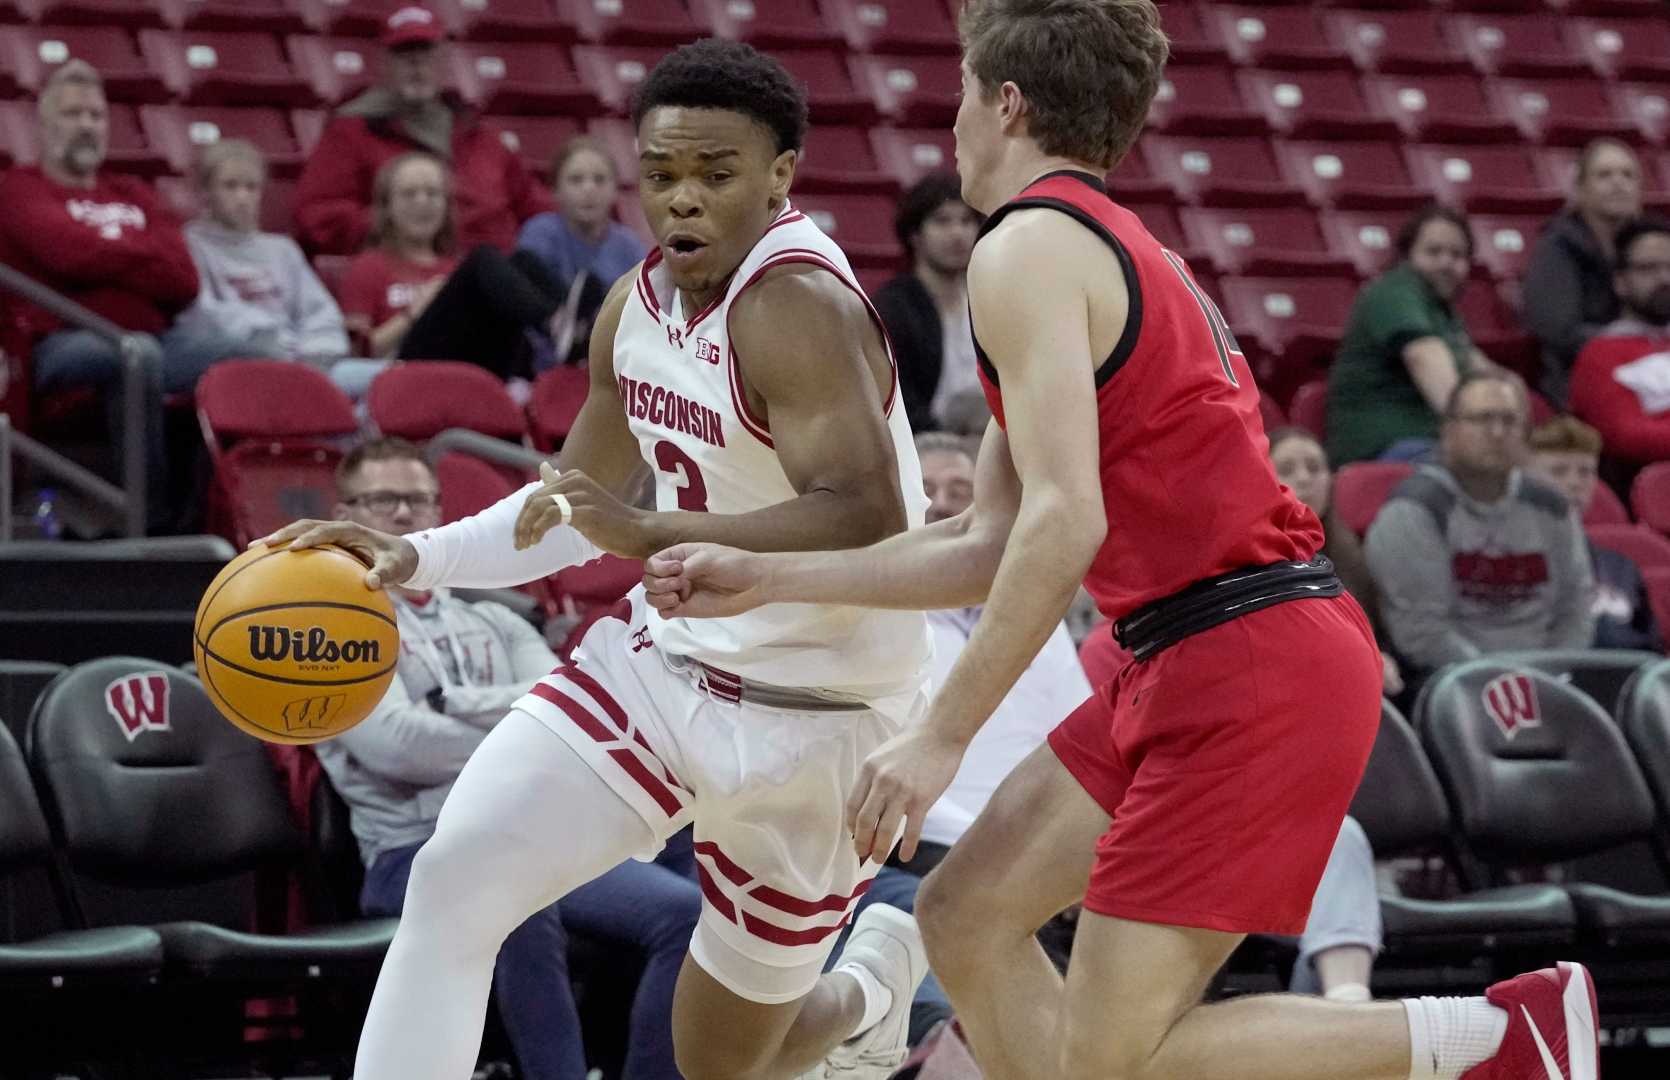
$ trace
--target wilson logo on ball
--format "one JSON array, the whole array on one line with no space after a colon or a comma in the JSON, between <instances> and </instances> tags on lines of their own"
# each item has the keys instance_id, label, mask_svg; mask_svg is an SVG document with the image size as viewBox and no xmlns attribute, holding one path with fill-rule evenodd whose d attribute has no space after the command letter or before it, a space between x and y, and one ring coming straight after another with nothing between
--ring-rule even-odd
<instances>
[{"instance_id":1,"label":"wilson logo on ball","mask_svg":"<svg viewBox=\"0 0 1670 1080\"><path fill-rule=\"evenodd\" d=\"M371 639L338 641L330 637L324 628L316 626L305 629L266 625L250 625L249 630L249 655L256 661L281 662L288 660L299 663L380 663L380 643Z\"/></svg>"}]
</instances>

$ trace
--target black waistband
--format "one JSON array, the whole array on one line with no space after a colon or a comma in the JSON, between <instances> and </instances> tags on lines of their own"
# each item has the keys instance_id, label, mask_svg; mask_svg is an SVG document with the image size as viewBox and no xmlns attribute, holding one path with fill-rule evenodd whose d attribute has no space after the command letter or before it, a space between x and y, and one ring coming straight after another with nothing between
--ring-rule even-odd
<instances>
[{"instance_id":1,"label":"black waistband","mask_svg":"<svg viewBox=\"0 0 1670 1080\"><path fill-rule=\"evenodd\" d=\"M1289 600L1338 596L1344 589L1330 560L1320 555L1307 562L1281 562L1259 567L1248 567L1198 582L1143 607L1115 623L1113 630L1116 640L1138 660L1145 660L1190 636L1252 612Z\"/></svg>"}]
</instances>

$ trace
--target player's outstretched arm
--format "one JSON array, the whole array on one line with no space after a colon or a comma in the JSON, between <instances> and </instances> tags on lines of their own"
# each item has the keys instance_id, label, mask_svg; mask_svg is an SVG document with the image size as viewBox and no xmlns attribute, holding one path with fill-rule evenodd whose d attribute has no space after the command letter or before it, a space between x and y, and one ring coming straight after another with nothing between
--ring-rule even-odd
<instances>
[{"instance_id":1,"label":"player's outstretched arm","mask_svg":"<svg viewBox=\"0 0 1670 1080\"><path fill-rule=\"evenodd\" d=\"M770 602L802 602L916 610L932 610L969 606L986 600L1019 505L1020 491L1003 430L990 423L977 460L974 503L958 516L901 533L866 548L813 552L757 553L711 544L678 544L649 558L644 581L648 598L666 617L717 617L733 615Z\"/></svg>"}]
</instances>

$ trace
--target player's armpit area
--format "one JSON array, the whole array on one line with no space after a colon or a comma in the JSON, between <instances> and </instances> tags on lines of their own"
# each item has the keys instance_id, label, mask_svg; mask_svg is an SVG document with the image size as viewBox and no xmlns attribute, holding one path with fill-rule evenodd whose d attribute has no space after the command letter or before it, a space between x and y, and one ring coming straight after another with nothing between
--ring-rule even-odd
<instances>
[{"instance_id":1,"label":"player's armpit area","mask_svg":"<svg viewBox=\"0 0 1670 1080\"><path fill-rule=\"evenodd\" d=\"M794 264L773 270L737 297L730 312L730 341L749 396L759 406L787 479L800 495L823 492L840 499L846 511L825 547L848 547L868 544L906 528L906 515L884 403L894 392L893 374L883 338L860 295L832 273L809 264Z\"/></svg>"}]
</instances>

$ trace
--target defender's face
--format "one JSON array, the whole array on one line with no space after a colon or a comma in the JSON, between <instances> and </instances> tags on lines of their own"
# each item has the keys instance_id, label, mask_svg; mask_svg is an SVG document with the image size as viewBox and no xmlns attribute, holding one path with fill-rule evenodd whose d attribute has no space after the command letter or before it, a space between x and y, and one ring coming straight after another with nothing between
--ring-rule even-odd
<instances>
[{"instance_id":1,"label":"defender's face","mask_svg":"<svg viewBox=\"0 0 1670 1080\"><path fill-rule=\"evenodd\" d=\"M964 201L981 214L990 214L997 206L983 189L984 182L996 164L1002 137L1001 97L996 94L987 95L981 82L965 63L962 68L961 97L954 128L956 162Z\"/></svg>"},{"instance_id":2,"label":"defender's face","mask_svg":"<svg viewBox=\"0 0 1670 1080\"><path fill-rule=\"evenodd\" d=\"M777 153L773 136L763 125L740 113L725 110L658 107L645 114L639 132L641 204L674 286L688 293L702 293L723 285L764 233L786 200L798 154L793 150Z\"/></svg>"}]
</instances>

